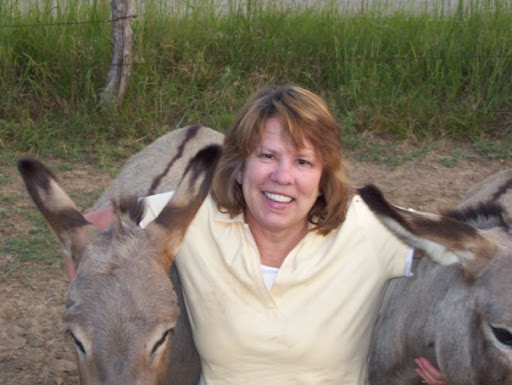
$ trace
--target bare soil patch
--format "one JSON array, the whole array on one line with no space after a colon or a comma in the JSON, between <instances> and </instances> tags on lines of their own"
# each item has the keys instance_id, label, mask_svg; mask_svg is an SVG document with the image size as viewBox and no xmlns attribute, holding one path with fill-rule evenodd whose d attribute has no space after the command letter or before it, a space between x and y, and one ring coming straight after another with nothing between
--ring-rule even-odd
<instances>
[{"instance_id":1,"label":"bare soil patch","mask_svg":"<svg viewBox=\"0 0 512 385\"><path fill-rule=\"evenodd\" d=\"M16 238L29 236L35 225L27 217L26 213L35 210L13 165L0 165L0 173L7 182L0 185L0 217L3 223L0 229L0 244L5 252L0 253L0 384L40 384L44 385L67 384L78 384L74 350L61 320L68 283L65 273L60 263L61 255L60 246L54 241L49 229L47 233L49 253L54 256L51 263L42 263L35 258L28 258L22 262L4 246ZM458 157L455 167L446 167L444 160L450 156L450 152L434 151L395 167L380 163L351 161L351 174L356 186L371 183L377 183L393 203L419 210L436 212L441 208L453 207L464 195L467 190L495 172L512 167L512 160L491 160L479 156L468 149L457 149ZM65 171L58 171L61 163L49 160L48 165L54 168L65 188L78 203L80 207L88 208L110 182L110 177L88 164L71 164ZM348 159L354 159L356 154L348 154ZM44 250L30 250L32 254Z\"/></svg>"}]
</instances>

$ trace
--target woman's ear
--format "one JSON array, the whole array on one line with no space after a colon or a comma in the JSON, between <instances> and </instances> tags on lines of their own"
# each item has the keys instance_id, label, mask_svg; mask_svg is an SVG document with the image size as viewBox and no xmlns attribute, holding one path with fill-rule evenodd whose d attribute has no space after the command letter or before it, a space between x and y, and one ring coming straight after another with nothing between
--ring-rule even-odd
<instances>
[{"instance_id":1,"label":"woman's ear","mask_svg":"<svg viewBox=\"0 0 512 385\"><path fill-rule=\"evenodd\" d=\"M239 185L242 185L243 177L243 172L244 168L242 165L236 173L236 177L235 178L236 180Z\"/></svg>"}]
</instances>

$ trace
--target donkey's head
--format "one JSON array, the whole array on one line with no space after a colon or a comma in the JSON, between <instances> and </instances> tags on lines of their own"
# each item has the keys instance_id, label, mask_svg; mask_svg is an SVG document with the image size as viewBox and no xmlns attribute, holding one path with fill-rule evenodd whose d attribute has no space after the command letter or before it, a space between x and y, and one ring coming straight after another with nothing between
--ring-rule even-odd
<instances>
[{"instance_id":1,"label":"donkey's head","mask_svg":"<svg viewBox=\"0 0 512 385\"><path fill-rule=\"evenodd\" d=\"M143 203L135 198L125 199L114 205L115 217L113 224L102 232L88 222L60 186L52 173L38 161L26 159L20 161L18 166L31 196L77 267L77 273L67 296L64 320L76 348L79 373L82 384L161 384L166 377L170 359L169 354L173 333L179 314L175 295L169 276L169 269L180 246L188 226L208 193L217 160L220 154L220 146L210 146L199 152L191 161L173 197L157 218L143 230L138 226L144 209Z\"/></svg>"},{"instance_id":2,"label":"donkey's head","mask_svg":"<svg viewBox=\"0 0 512 385\"><path fill-rule=\"evenodd\" d=\"M421 310L413 314L403 314L406 319L436 317L436 337L429 336L429 345L435 344L435 350L438 362L451 383L492 384L512 384L512 273L512 223L507 222L505 208L491 199L476 205L444 213L440 215L406 210L390 205L374 185L357 190L365 202L384 225L405 243L422 250L435 262L445 265L453 264L456 274L435 275L422 279L420 271L415 283L420 290L428 294L435 304L436 314L421 314ZM430 278L437 278L436 285L444 289L438 293L431 283ZM402 293L397 293L396 301L401 300Z\"/></svg>"}]
</instances>

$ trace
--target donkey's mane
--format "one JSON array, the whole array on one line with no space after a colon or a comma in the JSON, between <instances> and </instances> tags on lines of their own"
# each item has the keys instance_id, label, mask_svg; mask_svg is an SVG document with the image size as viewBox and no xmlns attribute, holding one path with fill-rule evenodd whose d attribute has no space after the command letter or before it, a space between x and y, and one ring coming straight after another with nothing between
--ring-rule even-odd
<instances>
[{"instance_id":1,"label":"donkey's mane","mask_svg":"<svg viewBox=\"0 0 512 385\"><path fill-rule=\"evenodd\" d=\"M497 200L510 189L512 188L512 179L510 179L502 185L493 195L491 198L491 200Z\"/></svg>"},{"instance_id":2,"label":"donkey's mane","mask_svg":"<svg viewBox=\"0 0 512 385\"><path fill-rule=\"evenodd\" d=\"M137 242L132 242L140 237L141 231L139 224L143 216L145 206L143 200L131 195L121 197L118 201L113 199L110 201L114 211L114 219L112 225L106 234L109 238L109 244L118 251L114 253L99 253L93 258L89 260L92 264L90 268L97 273L103 275L111 275L124 264L123 260L139 253L133 252L141 245Z\"/></svg>"},{"instance_id":3,"label":"donkey's mane","mask_svg":"<svg viewBox=\"0 0 512 385\"><path fill-rule=\"evenodd\" d=\"M479 229L488 229L497 227L501 227L507 229L511 226L504 220L504 210L501 204L491 201L487 202L484 202L464 208L445 211L442 214L450 218L470 225Z\"/></svg>"},{"instance_id":4,"label":"donkey's mane","mask_svg":"<svg viewBox=\"0 0 512 385\"><path fill-rule=\"evenodd\" d=\"M145 211L145 207L144 200L132 195L122 196L118 202L112 201L112 207L114 207L114 211L117 219L120 216L128 216L132 222L138 225L141 221Z\"/></svg>"}]
</instances>

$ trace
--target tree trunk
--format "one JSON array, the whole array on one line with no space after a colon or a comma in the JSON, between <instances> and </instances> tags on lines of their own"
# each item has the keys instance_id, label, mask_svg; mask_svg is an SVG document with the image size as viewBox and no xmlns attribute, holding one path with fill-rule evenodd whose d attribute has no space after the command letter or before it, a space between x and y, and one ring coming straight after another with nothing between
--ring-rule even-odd
<instances>
[{"instance_id":1,"label":"tree trunk","mask_svg":"<svg viewBox=\"0 0 512 385\"><path fill-rule=\"evenodd\" d=\"M131 70L133 38L133 32L131 26L134 15L134 0L110 0L112 12L113 42L113 52L111 65L105 86L100 96L100 109L114 107L120 104L125 96L130 76Z\"/></svg>"}]
</instances>

